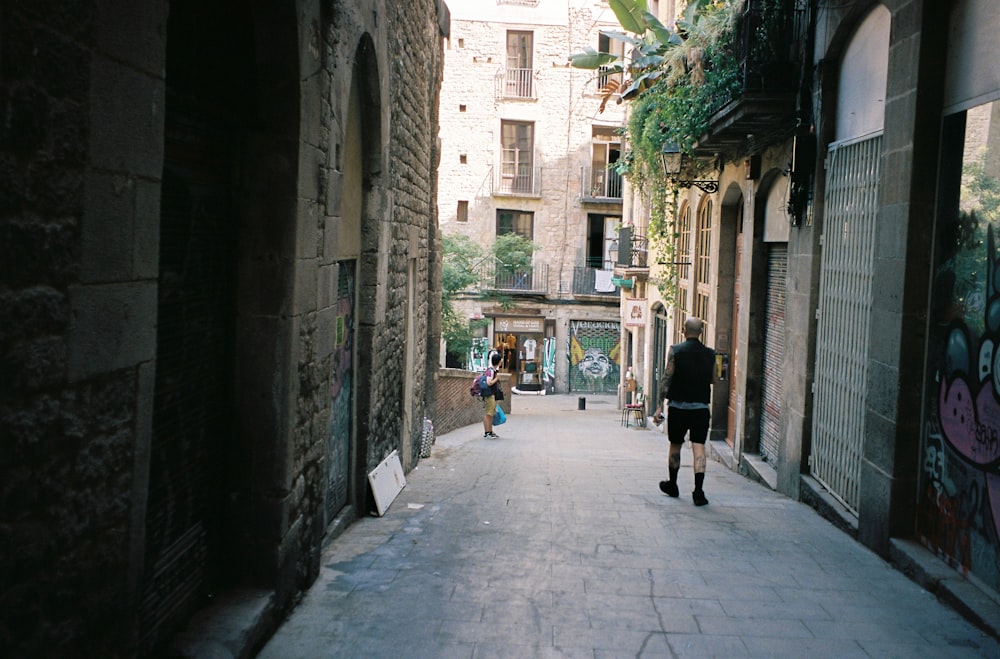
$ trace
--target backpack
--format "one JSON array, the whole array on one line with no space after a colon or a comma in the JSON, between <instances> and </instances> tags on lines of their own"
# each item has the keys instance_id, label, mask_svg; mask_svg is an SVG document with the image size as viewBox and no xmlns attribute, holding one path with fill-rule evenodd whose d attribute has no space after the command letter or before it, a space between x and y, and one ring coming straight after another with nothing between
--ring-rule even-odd
<instances>
[{"instance_id":1,"label":"backpack","mask_svg":"<svg viewBox=\"0 0 1000 659\"><path fill-rule=\"evenodd\" d=\"M487 374L489 370L488 368L487 371L482 374L475 377L470 386L469 392L472 397L480 397L492 395L492 389L487 383Z\"/></svg>"}]
</instances>

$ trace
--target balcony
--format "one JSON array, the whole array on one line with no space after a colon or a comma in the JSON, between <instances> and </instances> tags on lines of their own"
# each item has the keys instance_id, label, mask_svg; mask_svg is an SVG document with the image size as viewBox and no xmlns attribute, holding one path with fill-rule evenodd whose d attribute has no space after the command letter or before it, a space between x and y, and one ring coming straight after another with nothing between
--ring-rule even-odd
<instances>
[{"instance_id":1,"label":"balcony","mask_svg":"<svg viewBox=\"0 0 1000 659\"><path fill-rule=\"evenodd\" d=\"M495 168L491 175L491 195L498 196L531 197L537 198L541 196L541 167L528 167L521 164L503 164L499 168Z\"/></svg>"},{"instance_id":2,"label":"balcony","mask_svg":"<svg viewBox=\"0 0 1000 659\"><path fill-rule=\"evenodd\" d=\"M581 201L592 203L622 203L622 176L612 169L606 168L598 168L583 167L581 171Z\"/></svg>"},{"instance_id":3,"label":"balcony","mask_svg":"<svg viewBox=\"0 0 1000 659\"><path fill-rule=\"evenodd\" d=\"M613 271L590 267L575 267L574 269L572 293L576 296L587 295L611 298L618 298L618 289L612 281Z\"/></svg>"},{"instance_id":4,"label":"balcony","mask_svg":"<svg viewBox=\"0 0 1000 659\"><path fill-rule=\"evenodd\" d=\"M544 264L520 268L508 266L496 260L487 260L480 264L477 269L479 276L479 292L490 292L511 295L544 295L548 293L548 265Z\"/></svg>"},{"instance_id":5,"label":"balcony","mask_svg":"<svg viewBox=\"0 0 1000 659\"><path fill-rule=\"evenodd\" d=\"M700 138L695 146L695 153L702 156L727 155L731 157L758 152L767 146L788 138L794 130L796 119L796 102L803 63L799 54L803 52L808 26L806 3L796 0L747 0L737 24L733 47L739 67L738 91L734 97L724 100L711 116L707 133Z\"/></svg>"},{"instance_id":6,"label":"balcony","mask_svg":"<svg viewBox=\"0 0 1000 659\"><path fill-rule=\"evenodd\" d=\"M617 259L614 269L614 275L618 278L635 278L639 280L647 280L649 273L649 244L646 236L634 234L634 227L624 226L619 230Z\"/></svg>"},{"instance_id":7,"label":"balcony","mask_svg":"<svg viewBox=\"0 0 1000 659\"><path fill-rule=\"evenodd\" d=\"M511 68L503 68L498 71L495 77L495 94L497 100L511 99L532 100L536 98L534 82L535 74L534 69Z\"/></svg>"}]
</instances>

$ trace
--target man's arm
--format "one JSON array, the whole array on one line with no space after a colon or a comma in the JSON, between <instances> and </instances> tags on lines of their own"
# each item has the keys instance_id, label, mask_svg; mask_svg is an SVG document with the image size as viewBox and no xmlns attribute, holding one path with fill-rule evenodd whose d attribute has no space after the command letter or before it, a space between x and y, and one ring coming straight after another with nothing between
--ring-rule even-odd
<instances>
[{"instance_id":1,"label":"man's arm","mask_svg":"<svg viewBox=\"0 0 1000 659\"><path fill-rule=\"evenodd\" d=\"M659 383L659 396L661 402L667 395L674 372L674 356L672 346L668 352L667 363Z\"/></svg>"}]
</instances>

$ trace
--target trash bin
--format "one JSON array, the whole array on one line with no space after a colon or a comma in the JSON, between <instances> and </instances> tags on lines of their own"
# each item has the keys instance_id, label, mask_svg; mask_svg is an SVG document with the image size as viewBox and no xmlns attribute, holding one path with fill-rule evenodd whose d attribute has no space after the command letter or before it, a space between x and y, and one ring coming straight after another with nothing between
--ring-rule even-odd
<instances>
[{"instance_id":1,"label":"trash bin","mask_svg":"<svg viewBox=\"0 0 1000 659\"><path fill-rule=\"evenodd\" d=\"M578 400L578 410L585 410L586 408L586 398L584 397L579 397Z\"/></svg>"}]
</instances>

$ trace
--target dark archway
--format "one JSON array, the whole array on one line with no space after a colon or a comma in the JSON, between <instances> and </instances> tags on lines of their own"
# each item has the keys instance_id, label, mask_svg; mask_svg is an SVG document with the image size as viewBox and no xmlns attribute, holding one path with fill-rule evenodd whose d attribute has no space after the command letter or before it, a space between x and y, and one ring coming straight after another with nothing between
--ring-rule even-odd
<instances>
[{"instance_id":1,"label":"dark archway","mask_svg":"<svg viewBox=\"0 0 1000 659\"><path fill-rule=\"evenodd\" d=\"M358 117L348 119L347 125L359 127L361 138L360 161L352 165L361 167L360 253L357 267L359 296L357 334L356 440L351 488L353 493L351 498L359 514L367 514L371 503L365 476L370 468L368 451L373 419L373 383L378 324L385 301L381 299L389 282L380 280L380 258L388 260L389 236L382 219L388 205L384 176L382 110L380 76L375 45L370 36L366 34L361 37L356 53L351 91L357 94ZM389 413L390 400L382 401L382 414ZM399 405L398 396L394 402Z\"/></svg>"},{"instance_id":2,"label":"dark archway","mask_svg":"<svg viewBox=\"0 0 1000 659\"><path fill-rule=\"evenodd\" d=\"M158 289L157 355L145 522L138 532L143 550L138 588L138 652L155 653L190 616L224 590L247 585L274 586L280 567L274 564L273 514L275 498L291 488L284 470L290 434L286 401L275 393L288 388L289 327L279 319L290 303L297 194L298 104L298 34L294 7L280 10L260 1L248 6L235 0L212 3L177 0L171 3L167 32L166 95Z\"/></svg>"}]
</instances>

